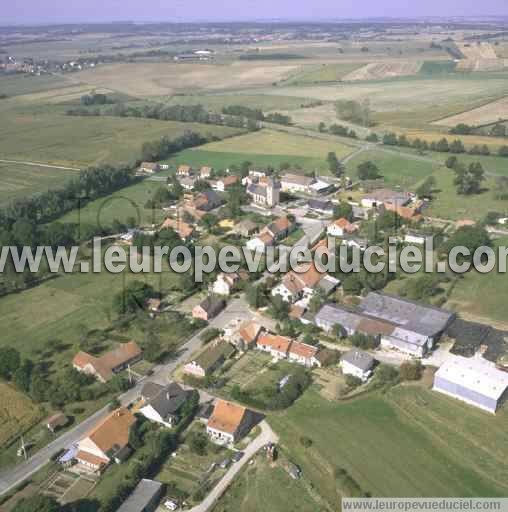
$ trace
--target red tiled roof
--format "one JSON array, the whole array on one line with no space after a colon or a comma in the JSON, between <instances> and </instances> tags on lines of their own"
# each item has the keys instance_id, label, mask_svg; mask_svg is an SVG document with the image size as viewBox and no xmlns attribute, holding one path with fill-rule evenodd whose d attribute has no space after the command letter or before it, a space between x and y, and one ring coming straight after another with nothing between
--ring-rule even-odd
<instances>
[{"instance_id":1,"label":"red tiled roof","mask_svg":"<svg viewBox=\"0 0 508 512\"><path fill-rule=\"evenodd\" d=\"M291 345L289 349L289 353L302 357L309 359L313 357L317 354L318 350L316 347L295 341Z\"/></svg>"},{"instance_id":2,"label":"red tiled roof","mask_svg":"<svg viewBox=\"0 0 508 512\"><path fill-rule=\"evenodd\" d=\"M103 466L108 464L110 462L106 459L104 459L88 452L83 451L79 450L75 457L78 461L82 461L97 467Z\"/></svg>"},{"instance_id":3,"label":"red tiled roof","mask_svg":"<svg viewBox=\"0 0 508 512\"><path fill-rule=\"evenodd\" d=\"M292 340L288 338L281 336L266 334L268 335L263 335L258 338L257 345L262 346L269 346L273 350L283 353L287 353L291 344Z\"/></svg>"},{"instance_id":4,"label":"red tiled roof","mask_svg":"<svg viewBox=\"0 0 508 512\"><path fill-rule=\"evenodd\" d=\"M219 431L234 434L240 426L245 416L247 409L244 407L222 400L218 400L213 411L212 415L208 421L208 427L212 428Z\"/></svg>"}]
</instances>

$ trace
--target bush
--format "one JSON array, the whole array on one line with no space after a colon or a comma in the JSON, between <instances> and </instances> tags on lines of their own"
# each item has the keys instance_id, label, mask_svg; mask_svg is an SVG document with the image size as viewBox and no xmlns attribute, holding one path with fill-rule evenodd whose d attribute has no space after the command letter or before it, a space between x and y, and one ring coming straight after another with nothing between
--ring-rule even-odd
<instances>
[{"instance_id":1,"label":"bush","mask_svg":"<svg viewBox=\"0 0 508 512\"><path fill-rule=\"evenodd\" d=\"M223 330L216 328L209 328L202 332L200 336L201 341L205 344L209 343L209 342L223 334Z\"/></svg>"},{"instance_id":2,"label":"bush","mask_svg":"<svg viewBox=\"0 0 508 512\"><path fill-rule=\"evenodd\" d=\"M301 438L300 436L300 443L303 447L307 448L311 447L313 443L312 439L306 436L302 436Z\"/></svg>"},{"instance_id":3,"label":"bush","mask_svg":"<svg viewBox=\"0 0 508 512\"><path fill-rule=\"evenodd\" d=\"M355 389L361 385L363 381L359 378L355 376L351 375L346 375L345 378L346 385L351 389Z\"/></svg>"},{"instance_id":4,"label":"bush","mask_svg":"<svg viewBox=\"0 0 508 512\"><path fill-rule=\"evenodd\" d=\"M423 372L423 368L421 363L418 359L417 361L408 361L403 363L400 368L400 379L403 381L415 381L420 380Z\"/></svg>"}]
</instances>

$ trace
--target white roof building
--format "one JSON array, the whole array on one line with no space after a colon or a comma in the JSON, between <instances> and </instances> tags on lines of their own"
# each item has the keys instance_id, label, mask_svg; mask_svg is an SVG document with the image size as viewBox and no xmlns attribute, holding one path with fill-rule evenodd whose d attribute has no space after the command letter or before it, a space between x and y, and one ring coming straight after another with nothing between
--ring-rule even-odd
<instances>
[{"instance_id":1,"label":"white roof building","mask_svg":"<svg viewBox=\"0 0 508 512\"><path fill-rule=\"evenodd\" d=\"M506 394L508 386L508 374L496 368L494 364L483 359L469 358L454 356L443 364L434 376L434 384L433 389L440 392L492 413L495 413Z\"/></svg>"}]
</instances>

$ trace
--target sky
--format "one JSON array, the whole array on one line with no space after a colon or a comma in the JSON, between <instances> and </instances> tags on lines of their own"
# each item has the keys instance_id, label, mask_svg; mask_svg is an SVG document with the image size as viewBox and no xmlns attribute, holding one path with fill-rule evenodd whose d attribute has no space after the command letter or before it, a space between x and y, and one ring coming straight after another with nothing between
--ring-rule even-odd
<instances>
[{"instance_id":1,"label":"sky","mask_svg":"<svg viewBox=\"0 0 508 512\"><path fill-rule=\"evenodd\" d=\"M0 25L15 23L94 22L123 21L129 20L136 21L218 21L268 19L330 19L388 17L400 17L405 18L425 16L488 16L501 15L508 16L508 0L340 0L141 0L3 0L0 19Z\"/></svg>"}]
</instances>

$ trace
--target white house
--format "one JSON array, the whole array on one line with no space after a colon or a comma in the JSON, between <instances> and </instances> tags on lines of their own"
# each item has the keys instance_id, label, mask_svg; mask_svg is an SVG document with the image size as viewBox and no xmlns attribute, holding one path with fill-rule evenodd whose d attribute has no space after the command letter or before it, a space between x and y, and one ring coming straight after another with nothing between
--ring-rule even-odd
<instances>
[{"instance_id":1,"label":"white house","mask_svg":"<svg viewBox=\"0 0 508 512\"><path fill-rule=\"evenodd\" d=\"M220 295L230 295L240 278L237 273L233 272L234 273L220 273L217 278L213 285L213 293Z\"/></svg>"},{"instance_id":2,"label":"white house","mask_svg":"<svg viewBox=\"0 0 508 512\"><path fill-rule=\"evenodd\" d=\"M267 246L274 245L275 241L273 237L269 234L265 232L250 240L246 244L247 249L255 252L257 251L264 252Z\"/></svg>"},{"instance_id":3,"label":"white house","mask_svg":"<svg viewBox=\"0 0 508 512\"><path fill-rule=\"evenodd\" d=\"M297 363L309 368L313 366L320 366L320 364L316 357L318 350L316 347L303 343L293 341L289 347L288 356L288 360L291 362Z\"/></svg>"},{"instance_id":4,"label":"white house","mask_svg":"<svg viewBox=\"0 0 508 512\"><path fill-rule=\"evenodd\" d=\"M180 411L184 404L190 396L190 392L184 390L176 383L174 382L165 387L161 386L159 392L152 397L141 407L139 412L148 419L152 421L160 424L169 428L174 427L180 419Z\"/></svg>"},{"instance_id":5,"label":"white house","mask_svg":"<svg viewBox=\"0 0 508 512\"><path fill-rule=\"evenodd\" d=\"M293 174L288 173L281 177L280 182L282 191L292 193L298 192L309 193L311 185L316 182L315 178L305 176L301 175Z\"/></svg>"},{"instance_id":6,"label":"white house","mask_svg":"<svg viewBox=\"0 0 508 512\"><path fill-rule=\"evenodd\" d=\"M215 406L212 414L207 423L207 433L213 441L219 444L233 444L246 434L253 425L253 418L251 412L244 407L219 399Z\"/></svg>"},{"instance_id":7,"label":"white house","mask_svg":"<svg viewBox=\"0 0 508 512\"><path fill-rule=\"evenodd\" d=\"M372 375L372 371L375 362L374 358L367 353L356 349L352 349L344 354L341 359L340 364L343 374L347 375L351 375L360 379L364 382Z\"/></svg>"},{"instance_id":8,"label":"white house","mask_svg":"<svg viewBox=\"0 0 508 512\"><path fill-rule=\"evenodd\" d=\"M330 224L327 228L327 234L331 236L341 237L347 234L352 234L358 230L358 226L349 222L346 218L341 218L336 220Z\"/></svg>"}]
</instances>

